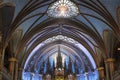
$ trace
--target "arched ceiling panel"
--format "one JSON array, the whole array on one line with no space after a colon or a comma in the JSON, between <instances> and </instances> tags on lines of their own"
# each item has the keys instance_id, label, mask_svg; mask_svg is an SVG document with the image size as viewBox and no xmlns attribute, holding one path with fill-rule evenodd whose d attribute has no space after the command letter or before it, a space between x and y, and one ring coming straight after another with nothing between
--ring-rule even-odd
<instances>
[{"instance_id":1,"label":"arched ceiling panel","mask_svg":"<svg viewBox=\"0 0 120 80\"><path fill-rule=\"evenodd\" d=\"M108 25L103 22L101 22L101 21L91 17L87 16L88 20L90 20L92 24L96 29L100 36L102 37L104 29L105 30L111 30L111 29Z\"/></svg>"},{"instance_id":2,"label":"arched ceiling panel","mask_svg":"<svg viewBox=\"0 0 120 80\"><path fill-rule=\"evenodd\" d=\"M79 27L81 28L85 30L84 26L83 28L82 27L82 26ZM92 36L95 35L96 34L92 34ZM44 24L43 27L45 26ZM101 39L97 39L99 40ZM102 41L98 41L100 42ZM59 23L58 22L58 24L59 24ZM87 29L87 28L86 27L86 29ZM37 30L38 30L38 29L37 28ZM40 29L39 28L39 30L40 30ZM88 30L89 30L89 29L88 28ZM82 30L81 29L81 31L82 31ZM87 33L88 33L88 32L87 31ZM94 37L95 37L96 36L94 36Z\"/></svg>"},{"instance_id":3,"label":"arched ceiling panel","mask_svg":"<svg viewBox=\"0 0 120 80\"><path fill-rule=\"evenodd\" d=\"M82 21L84 23L94 31L95 31L93 27L91 25L83 16L80 15L76 17L75 20L80 21Z\"/></svg>"},{"instance_id":4,"label":"arched ceiling panel","mask_svg":"<svg viewBox=\"0 0 120 80\"><path fill-rule=\"evenodd\" d=\"M41 55L41 57L39 57L40 58L44 59L45 62L49 55L50 57L52 54L58 52L56 51L58 47L58 45L54 46L50 46L53 45L54 45L54 43L50 43L52 44L48 44L44 45L47 46L45 47L40 49L36 52L35 53L34 55L37 57L32 57L34 59L32 60L33 59L29 60L30 64L30 65L26 64L27 65L33 67L33 66L32 66L34 62L35 64L34 63L34 68L36 63L37 66L38 61L39 62L44 60L39 59L41 60L38 59L36 62L36 58L38 58L38 56ZM72 49L63 46L66 44L64 42L62 47L61 45L61 52L65 53L69 58L69 56L74 60L77 58L74 58L76 54L77 57L79 57L77 60L83 61L81 62L83 63L87 66L86 67L88 66L89 67L91 66L89 65L94 66L91 60L90 61L89 63L89 57L88 59L88 63L87 61L86 63L87 59L88 56L84 56L86 55L82 52L78 50L77 49L77 53L72 50L73 49L75 49L75 47L71 48ZM40 50L43 49L45 48L45 49L46 50L43 50L43 52ZM58 43L60 42L56 43L55 44L60 44ZM46 47L47 47L48 47L47 50ZM48 46L46 45L50 45ZM72 57L73 55L74 57ZM86 60L84 60L85 58ZM70 45L69 46L70 48ZM89 64L90 63L92 64Z\"/></svg>"},{"instance_id":5,"label":"arched ceiling panel","mask_svg":"<svg viewBox=\"0 0 120 80\"><path fill-rule=\"evenodd\" d=\"M23 31L23 36L25 33L25 31L26 33L29 28L33 23L33 21L38 20L36 19L40 17L39 16L35 16L37 17L34 17L28 20L20 25L19 26L21 27L17 27L23 29L24 33Z\"/></svg>"},{"instance_id":6,"label":"arched ceiling panel","mask_svg":"<svg viewBox=\"0 0 120 80\"><path fill-rule=\"evenodd\" d=\"M34 41L35 43L37 39L38 41L38 39L46 34L48 34L55 31L56 30L58 30L58 28L55 27L58 26L57 24L54 28L53 26L52 29L50 28L44 30L39 33L38 33L29 40L26 46L27 46L27 50L28 49L32 46L33 43L34 45Z\"/></svg>"},{"instance_id":7,"label":"arched ceiling panel","mask_svg":"<svg viewBox=\"0 0 120 80\"><path fill-rule=\"evenodd\" d=\"M63 32L61 32L62 34L64 33L65 34L67 35L68 34L70 36L71 35L72 38L72 35L71 34L73 34L73 38L78 35L74 34L76 32L72 33L69 30L64 30L64 28L62 29ZM48 39L45 41L45 44L49 43L50 42L55 40L59 40L60 39L61 40L61 39L64 39L64 37L63 38L58 37L58 39L56 38L56 36L54 36L53 38ZM40 36L38 36L38 40L36 38L35 41L33 40L35 42L30 42L30 46L29 46L29 44L28 44L28 48L27 49L29 49L30 48L30 46L32 47L32 46L34 46L34 45L32 45L32 44L36 44L38 41L41 41L39 40L40 39L42 38L44 40L42 37L41 38L39 38ZM45 38L47 38L47 36L50 36L53 33L53 34L57 34L58 32L54 32L54 29L48 32L48 34L45 34L46 35L46 37L44 36ZM82 41L82 37L81 36L78 36L78 38L81 38L77 40L80 40L80 41L83 44L83 41L85 41L89 46L92 46L88 44L90 42L86 40L84 40L84 37ZM75 41L71 39L71 43L74 43ZM59 32L59 27L56 29L55 30L57 30L58 29ZM69 40L69 39L66 39ZM51 33L51 32L53 32ZM31 43L33 43L31 44ZM66 33L65 32L66 32ZM68 33L69 33L69 34ZM49 35L48 34L49 34ZM59 35L59 34L58 34ZM75 35L75 36L74 35ZM48 38L49 38L49 37ZM37 42L36 41L37 41ZM43 42L44 43L44 42Z\"/></svg>"},{"instance_id":8,"label":"arched ceiling panel","mask_svg":"<svg viewBox=\"0 0 120 80\"><path fill-rule=\"evenodd\" d=\"M84 52L87 57L89 58L90 61L90 60L94 68L94 69L96 68L95 65L94 61L91 55L90 55L90 53L87 51L87 49L85 49L85 47L77 43L77 42L75 44L73 42L76 42L73 40L72 39L70 40L70 38L67 39L67 36L65 40L66 42L71 41L69 43L71 43L73 44ZM52 38L50 39L45 40L46 45L48 45L48 43L53 43L51 41L55 41L54 39L52 40ZM29 57L31 56L32 57L33 55L31 55L31 54L34 54L34 52L37 52L33 50ZM58 39L59 40L60 36L56 36L56 39ZM39 52L38 48L36 47ZM61 36L61 39L62 39L62 36ZM29 60L27 60L27 63ZM27 58L30 59L30 58ZM54 37L53 38L54 38ZM71 40L72 40L72 41Z\"/></svg>"},{"instance_id":9,"label":"arched ceiling panel","mask_svg":"<svg viewBox=\"0 0 120 80\"><path fill-rule=\"evenodd\" d=\"M116 21L117 22L116 10L119 5L120 7L120 1L118 0L112 1L114 0L108 0L110 1L106 0L101 0L101 3L104 4L104 5L110 13L112 16ZM107 4L107 5L106 6L106 4Z\"/></svg>"},{"instance_id":10,"label":"arched ceiling panel","mask_svg":"<svg viewBox=\"0 0 120 80\"><path fill-rule=\"evenodd\" d=\"M118 29L117 28L116 22L112 18L112 16L115 16L115 11L114 11L117 5L118 6L120 2L119 0L117 0L113 2L112 0L108 1L104 0L101 1L97 0L84 1L80 0L81 1L74 0L72 1L76 3L74 4L77 4L80 10L80 13L82 13L78 15L82 15L81 16L85 14L83 13L88 13L86 14L91 15L95 16L94 15L98 18L104 17L103 18L106 20L111 24L112 24L112 27L113 27L113 24L115 24L114 28L115 26L114 31ZM52 3L54 2L54 0L44 1L32 1L24 0L26 1L12 0L3 0L4 2L8 1L11 2L15 2L17 4L16 9L16 10L15 14L19 14L16 16L16 20L11 24L11 27L15 27L11 30L8 30L12 32L13 31L18 27L20 26L17 26L18 23L27 16L36 14L41 13L43 13L44 12L46 16L46 11L48 6ZM42 18L37 20L39 21L35 21L33 19L33 22L30 22L35 25L36 24L36 25L41 22L44 22L42 21L48 18L46 17L40 17ZM102 34L100 33L102 29L98 29L99 34ZM86 25L90 25L90 23L86 23L86 20L85 23ZM111 5L106 6L106 4L110 3L109 4ZM107 19L107 17L109 18L110 17L112 20ZM90 21L95 23L94 21L90 19ZM88 26L92 29L93 29L92 26ZM35 27L33 26L28 26L29 28L31 27ZM110 13L113 12L114 12L114 14ZM112 23L110 22L112 21L114 22ZM107 8L109 11L108 13ZM79 17L75 17L78 18L79 20ZM27 27L25 30L26 32ZM24 27L24 25L21 26ZM109 7L110 9L108 9ZM35 22L39 22L37 23Z\"/></svg>"}]
</instances>

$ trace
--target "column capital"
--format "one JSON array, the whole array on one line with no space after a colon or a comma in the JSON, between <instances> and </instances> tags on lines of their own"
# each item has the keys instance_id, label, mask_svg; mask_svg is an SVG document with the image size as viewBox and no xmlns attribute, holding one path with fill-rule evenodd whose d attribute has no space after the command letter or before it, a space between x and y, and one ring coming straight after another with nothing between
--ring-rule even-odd
<instances>
[{"instance_id":1,"label":"column capital","mask_svg":"<svg viewBox=\"0 0 120 80\"><path fill-rule=\"evenodd\" d=\"M18 62L18 60L16 58L12 57L8 59L8 61L13 62Z\"/></svg>"},{"instance_id":2,"label":"column capital","mask_svg":"<svg viewBox=\"0 0 120 80\"><path fill-rule=\"evenodd\" d=\"M97 70L99 71L104 70L104 67L98 67Z\"/></svg>"},{"instance_id":3,"label":"column capital","mask_svg":"<svg viewBox=\"0 0 120 80\"><path fill-rule=\"evenodd\" d=\"M99 73L99 76L100 80L103 80L105 76L104 73L104 67L98 67L97 69Z\"/></svg>"},{"instance_id":4,"label":"column capital","mask_svg":"<svg viewBox=\"0 0 120 80\"><path fill-rule=\"evenodd\" d=\"M106 62L114 62L116 60L113 58L109 58L104 61Z\"/></svg>"}]
</instances>

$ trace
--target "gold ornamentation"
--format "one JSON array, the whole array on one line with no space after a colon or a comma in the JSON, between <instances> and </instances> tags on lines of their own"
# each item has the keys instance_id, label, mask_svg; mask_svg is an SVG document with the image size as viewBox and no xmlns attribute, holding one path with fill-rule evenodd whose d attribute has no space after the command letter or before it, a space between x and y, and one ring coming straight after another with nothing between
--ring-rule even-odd
<instances>
[{"instance_id":1,"label":"gold ornamentation","mask_svg":"<svg viewBox=\"0 0 120 80\"><path fill-rule=\"evenodd\" d=\"M110 58L109 58L104 62L114 62L115 60L116 59Z\"/></svg>"},{"instance_id":2,"label":"gold ornamentation","mask_svg":"<svg viewBox=\"0 0 120 80\"><path fill-rule=\"evenodd\" d=\"M13 57L11 58L7 61L15 62L19 61L15 58Z\"/></svg>"},{"instance_id":3,"label":"gold ornamentation","mask_svg":"<svg viewBox=\"0 0 120 80\"><path fill-rule=\"evenodd\" d=\"M99 71L104 70L104 67L98 67L97 70Z\"/></svg>"}]
</instances>

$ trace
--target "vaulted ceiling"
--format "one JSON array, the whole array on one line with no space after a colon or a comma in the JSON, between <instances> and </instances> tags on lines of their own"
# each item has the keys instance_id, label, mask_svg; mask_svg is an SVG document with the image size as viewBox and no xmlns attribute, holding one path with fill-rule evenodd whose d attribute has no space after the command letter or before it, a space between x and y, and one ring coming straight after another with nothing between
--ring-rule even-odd
<instances>
[{"instance_id":1,"label":"vaulted ceiling","mask_svg":"<svg viewBox=\"0 0 120 80\"><path fill-rule=\"evenodd\" d=\"M118 0L70 0L73 2L78 6L80 13L78 16L71 18L53 18L48 16L47 11L50 5L56 1L57 0L2 0L4 1L0 3L0 27L1 33L3 36L3 40L5 48L9 45L11 49L11 53L14 53L14 57L15 55L19 60L23 67L29 55L36 49L37 49L32 56L38 54L36 53L40 53L36 56L43 56L40 54L46 53L46 54L52 51L51 54L56 52L57 50L56 46L57 44L61 44L63 53L67 54L67 51L72 54L72 53L79 57L77 58L84 63L84 59L81 56L83 52L87 59L89 63L90 59L87 55L85 49L87 50L87 51L92 57L96 66L96 67L93 67L92 61L91 63L93 68L95 68L104 64L101 63L107 58L112 58L120 40L120 28L119 30L120 24L120 1ZM79 47L77 47L68 41L64 41L64 39L59 39L46 44L43 45L45 46L40 47L40 44L43 44L45 40L50 39L54 37L59 35L61 35L70 39L72 39L84 47L85 48ZM33 60L35 59L30 59Z\"/></svg>"}]
</instances>

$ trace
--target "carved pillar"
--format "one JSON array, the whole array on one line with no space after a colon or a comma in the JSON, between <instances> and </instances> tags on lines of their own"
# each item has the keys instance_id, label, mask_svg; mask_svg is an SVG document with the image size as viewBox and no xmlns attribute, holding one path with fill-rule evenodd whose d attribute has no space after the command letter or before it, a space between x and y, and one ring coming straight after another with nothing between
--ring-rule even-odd
<instances>
[{"instance_id":1,"label":"carved pillar","mask_svg":"<svg viewBox=\"0 0 120 80\"><path fill-rule=\"evenodd\" d=\"M114 63L115 59L111 58L108 58L105 62L106 72L107 80L113 80L114 67Z\"/></svg>"},{"instance_id":2,"label":"carved pillar","mask_svg":"<svg viewBox=\"0 0 120 80\"><path fill-rule=\"evenodd\" d=\"M2 66L3 68L2 57L3 50L2 43L2 35L0 31L0 80L2 80Z\"/></svg>"},{"instance_id":3,"label":"carved pillar","mask_svg":"<svg viewBox=\"0 0 120 80\"><path fill-rule=\"evenodd\" d=\"M99 73L99 80L104 80L104 76L105 78L104 73L104 67L98 67L97 69Z\"/></svg>"},{"instance_id":4,"label":"carved pillar","mask_svg":"<svg viewBox=\"0 0 120 80\"><path fill-rule=\"evenodd\" d=\"M18 80L18 60L15 65L15 80Z\"/></svg>"},{"instance_id":5,"label":"carved pillar","mask_svg":"<svg viewBox=\"0 0 120 80\"><path fill-rule=\"evenodd\" d=\"M15 71L17 59L13 57L9 59L9 64L10 62L9 69L10 73L12 77L12 80L15 80L15 75L16 77Z\"/></svg>"},{"instance_id":6,"label":"carved pillar","mask_svg":"<svg viewBox=\"0 0 120 80\"><path fill-rule=\"evenodd\" d=\"M18 71L18 80L22 80L22 71L24 71L24 69L23 68L19 68Z\"/></svg>"}]
</instances>

